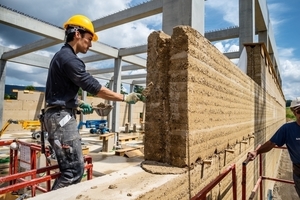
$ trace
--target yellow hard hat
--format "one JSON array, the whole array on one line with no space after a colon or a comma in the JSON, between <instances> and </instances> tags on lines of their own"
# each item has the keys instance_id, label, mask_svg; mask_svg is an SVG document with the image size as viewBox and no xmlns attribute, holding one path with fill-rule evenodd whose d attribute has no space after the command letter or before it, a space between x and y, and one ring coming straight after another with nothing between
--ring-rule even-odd
<instances>
[{"instance_id":1,"label":"yellow hard hat","mask_svg":"<svg viewBox=\"0 0 300 200\"><path fill-rule=\"evenodd\" d=\"M79 26L85 29L90 32L93 36L93 41L97 41L98 40L98 36L97 35L94 31L94 27L90 19L85 16L81 15L74 15L65 22L63 26L64 26L65 30L69 25L72 26Z\"/></svg>"}]
</instances>

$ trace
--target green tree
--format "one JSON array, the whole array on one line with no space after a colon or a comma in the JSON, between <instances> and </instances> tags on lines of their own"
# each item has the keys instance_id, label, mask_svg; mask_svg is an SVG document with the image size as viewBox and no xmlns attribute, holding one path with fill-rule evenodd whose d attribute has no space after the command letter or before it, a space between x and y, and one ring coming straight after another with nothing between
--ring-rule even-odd
<instances>
[{"instance_id":1,"label":"green tree","mask_svg":"<svg viewBox=\"0 0 300 200\"><path fill-rule=\"evenodd\" d=\"M134 88L134 92L136 93L140 93L141 95L142 91L143 93L144 87L142 86L135 85Z\"/></svg>"},{"instance_id":2,"label":"green tree","mask_svg":"<svg viewBox=\"0 0 300 200\"><path fill-rule=\"evenodd\" d=\"M296 120L296 118L292 111L291 111L290 107L287 107L286 110L286 117L287 121Z\"/></svg>"},{"instance_id":3,"label":"green tree","mask_svg":"<svg viewBox=\"0 0 300 200\"><path fill-rule=\"evenodd\" d=\"M122 82L121 85L121 94L128 94L128 93L124 91L124 88ZM105 85L106 88L109 88L110 87L110 83L108 81Z\"/></svg>"},{"instance_id":4,"label":"green tree","mask_svg":"<svg viewBox=\"0 0 300 200\"><path fill-rule=\"evenodd\" d=\"M10 95L9 94L5 94L4 97L4 99L10 99Z\"/></svg>"},{"instance_id":5,"label":"green tree","mask_svg":"<svg viewBox=\"0 0 300 200\"><path fill-rule=\"evenodd\" d=\"M31 85L27 86L26 85L25 90L27 90L34 91L35 89L35 87Z\"/></svg>"},{"instance_id":6,"label":"green tree","mask_svg":"<svg viewBox=\"0 0 300 200\"><path fill-rule=\"evenodd\" d=\"M286 100L286 107L290 107L292 100Z\"/></svg>"}]
</instances>

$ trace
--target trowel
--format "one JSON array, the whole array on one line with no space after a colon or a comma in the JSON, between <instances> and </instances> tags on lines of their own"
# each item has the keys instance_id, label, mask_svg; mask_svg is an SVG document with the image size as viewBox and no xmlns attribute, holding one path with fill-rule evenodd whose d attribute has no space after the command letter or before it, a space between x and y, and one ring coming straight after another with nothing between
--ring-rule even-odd
<instances>
[{"instance_id":1,"label":"trowel","mask_svg":"<svg viewBox=\"0 0 300 200\"><path fill-rule=\"evenodd\" d=\"M140 101L145 102L148 95L149 95L150 91L154 84L152 83L154 82L150 82L147 86L142 92L139 96Z\"/></svg>"}]
</instances>

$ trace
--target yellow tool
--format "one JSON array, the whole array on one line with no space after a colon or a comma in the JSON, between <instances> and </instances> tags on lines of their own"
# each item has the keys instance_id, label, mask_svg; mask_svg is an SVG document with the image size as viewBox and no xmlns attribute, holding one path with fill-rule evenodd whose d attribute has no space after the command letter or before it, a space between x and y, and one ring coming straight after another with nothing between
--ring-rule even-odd
<instances>
[{"instance_id":1,"label":"yellow tool","mask_svg":"<svg viewBox=\"0 0 300 200\"><path fill-rule=\"evenodd\" d=\"M0 139L10 124L21 124L22 128L26 130L31 130L35 131L36 129L40 129L40 121L38 120L15 120L9 119L4 125L0 132ZM34 139L38 139L40 136L40 132L38 131L39 132L34 132L33 131L32 136Z\"/></svg>"}]
</instances>

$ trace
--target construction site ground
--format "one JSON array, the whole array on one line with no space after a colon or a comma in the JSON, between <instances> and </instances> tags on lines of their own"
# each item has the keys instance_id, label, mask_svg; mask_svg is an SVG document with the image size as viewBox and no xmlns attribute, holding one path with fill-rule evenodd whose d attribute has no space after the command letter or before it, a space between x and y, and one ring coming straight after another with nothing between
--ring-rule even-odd
<instances>
[{"instance_id":1,"label":"construction site ground","mask_svg":"<svg viewBox=\"0 0 300 200\"><path fill-rule=\"evenodd\" d=\"M63 189L63 196L60 190L49 192L45 194L38 193L33 199L56 199L59 195L59 199L117 199L137 199L146 192L173 179L178 176L179 173L160 174L159 176L147 172L141 168L141 164L144 160L143 153L143 135L141 132L133 133L120 133L120 138L127 138L118 146L122 149L129 149L131 148L136 150L126 155L124 150L118 153L114 150L107 152L102 152L102 140L99 139L100 134L93 134L89 133L89 129L82 129L81 131L82 141L84 146L88 147L88 154L93 158L93 180L87 182L85 176L81 183ZM290 199L294 200L299 199L296 193L293 185L284 183L277 182L274 187L273 194L273 199L276 200ZM288 153L284 150L281 160L277 178L292 180L292 168ZM23 132L6 133L2 138L3 140L16 138L30 142L34 142L37 141L31 138L31 133L27 131L21 131ZM0 151L0 157L5 157L7 152L3 148ZM175 170L171 168L166 168L166 170ZM134 136L132 140L130 136ZM6 199L2 197L1 199Z\"/></svg>"},{"instance_id":2,"label":"construction site ground","mask_svg":"<svg viewBox=\"0 0 300 200\"><path fill-rule=\"evenodd\" d=\"M122 153L127 151L121 151L121 153L117 153L114 149L110 151L106 152L102 152L102 140L99 139L102 134L93 134L89 133L89 129L83 129L80 131L82 138L83 147L88 147L88 151L87 155L92 156L93 166L93 179L103 176L108 175L107 179L110 179L112 173L117 172L123 171L123 174L130 173L131 170L138 171L140 163L144 160L143 157L143 135L141 132L133 133L119 133L122 142L119 143L119 150L126 149L134 149L138 151L131 151L131 154L127 155ZM37 141L31 138L31 133L27 131L19 131L21 132L5 133L1 139L3 140L16 138L24 141L31 142L35 142ZM3 148L0 151L0 157L3 158L8 156L8 148ZM86 176L83 179L84 185L87 185ZM103 183L108 184L111 182L109 181L103 181ZM125 169L129 170L127 173ZM43 160L45 158L40 158ZM63 197L59 199L64 199Z\"/></svg>"},{"instance_id":3,"label":"construction site ground","mask_svg":"<svg viewBox=\"0 0 300 200\"><path fill-rule=\"evenodd\" d=\"M276 182L274 186L273 193L273 199L276 200L298 200L300 199L297 194L295 190L294 185L285 183L277 182ZM287 150L283 150L282 155L280 160L280 164L277 176L277 178L287 180L293 180L292 165L289 155Z\"/></svg>"}]
</instances>

